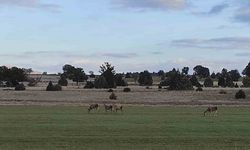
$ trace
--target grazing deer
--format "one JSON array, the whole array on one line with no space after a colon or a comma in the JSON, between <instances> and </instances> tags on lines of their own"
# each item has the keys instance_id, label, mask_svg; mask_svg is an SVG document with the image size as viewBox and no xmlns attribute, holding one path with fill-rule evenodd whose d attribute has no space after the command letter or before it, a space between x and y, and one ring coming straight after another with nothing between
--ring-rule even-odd
<instances>
[{"instance_id":1,"label":"grazing deer","mask_svg":"<svg viewBox=\"0 0 250 150\"><path fill-rule=\"evenodd\" d=\"M97 110L99 107L99 105L97 104L91 104L88 109L88 113L93 109Z\"/></svg>"},{"instance_id":2,"label":"grazing deer","mask_svg":"<svg viewBox=\"0 0 250 150\"><path fill-rule=\"evenodd\" d=\"M211 107L209 106L205 112L204 110L204 117L208 111L210 115L212 112L215 112L214 115L218 113L217 112L218 108L215 106L216 107Z\"/></svg>"},{"instance_id":3,"label":"grazing deer","mask_svg":"<svg viewBox=\"0 0 250 150\"><path fill-rule=\"evenodd\" d=\"M114 105L113 108L114 106L114 110L116 113L119 109L122 113L123 111L123 106L121 105Z\"/></svg>"},{"instance_id":4,"label":"grazing deer","mask_svg":"<svg viewBox=\"0 0 250 150\"><path fill-rule=\"evenodd\" d=\"M112 113L113 109L113 106L112 105L108 105L104 104L105 111L108 112L106 111L111 111Z\"/></svg>"}]
</instances>

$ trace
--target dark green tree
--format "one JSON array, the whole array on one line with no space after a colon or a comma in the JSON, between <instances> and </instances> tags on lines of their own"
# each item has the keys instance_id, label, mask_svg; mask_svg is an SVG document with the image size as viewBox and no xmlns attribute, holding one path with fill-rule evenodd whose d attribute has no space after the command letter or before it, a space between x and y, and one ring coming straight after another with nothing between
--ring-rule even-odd
<instances>
[{"instance_id":1,"label":"dark green tree","mask_svg":"<svg viewBox=\"0 0 250 150\"><path fill-rule=\"evenodd\" d=\"M196 76L194 75L192 75L190 79L189 79L192 85L197 87L201 87L202 86L199 82Z\"/></svg>"},{"instance_id":2,"label":"dark green tree","mask_svg":"<svg viewBox=\"0 0 250 150\"><path fill-rule=\"evenodd\" d=\"M182 70L182 74L188 75L189 69L189 67L184 67Z\"/></svg>"},{"instance_id":3,"label":"dark green tree","mask_svg":"<svg viewBox=\"0 0 250 150\"><path fill-rule=\"evenodd\" d=\"M195 75L201 78L206 78L210 76L210 74L209 69L200 65L198 65L193 68L194 72L194 76Z\"/></svg>"},{"instance_id":4,"label":"dark green tree","mask_svg":"<svg viewBox=\"0 0 250 150\"><path fill-rule=\"evenodd\" d=\"M153 83L153 81L151 73L149 71L145 70L145 71L140 73L139 76L139 77L138 81L140 86L151 86Z\"/></svg>"},{"instance_id":5,"label":"dark green tree","mask_svg":"<svg viewBox=\"0 0 250 150\"><path fill-rule=\"evenodd\" d=\"M209 77L205 79L204 83L204 87L213 87L213 80Z\"/></svg>"},{"instance_id":6,"label":"dark green tree","mask_svg":"<svg viewBox=\"0 0 250 150\"><path fill-rule=\"evenodd\" d=\"M108 84L104 76L99 76L99 77L95 79L94 86L96 88L100 89L104 88L108 88Z\"/></svg>"},{"instance_id":7,"label":"dark green tree","mask_svg":"<svg viewBox=\"0 0 250 150\"><path fill-rule=\"evenodd\" d=\"M242 74L248 77L250 77L250 61L243 71Z\"/></svg>"},{"instance_id":8,"label":"dark green tree","mask_svg":"<svg viewBox=\"0 0 250 150\"><path fill-rule=\"evenodd\" d=\"M64 76L64 77L72 80L77 83L78 86L79 82L83 82L87 80L88 78L83 69L81 68L75 68L74 66L66 64L66 65L63 66L63 72L62 76Z\"/></svg>"},{"instance_id":9,"label":"dark green tree","mask_svg":"<svg viewBox=\"0 0 250 150\"><path fill-rule=\"evenodd\" d=\"M116 72L115 73L114 65L113 67L110 63L106 62L100 66L100 70L101 76L103 76L104 77L106 81L108 86L107 88L116 88L115 80L115 76Z\"/></svg>"},{"instance_id":10,"label":"dark green tree","mask_svg":"<svg viewBox=\"0 0 250 150\"><path fill-rule=\"evenodd\" d=\"M177 69L177 72L174 68L173 70L169 72L166 80L166 83L168 87L168 90L193 90L193 86L187 75L181 74Z\"/></svg>"},{"instance_id":11,"label":"dark green tree","mask_svg":"<svg viewBox=\"0 0 250 150\"><path fill-rule=\"evenodd\" d=\"M225 87L226 87L226 82L224 77L220 76L219 75L218 82L218 86Z\"/></svg>"},{"instance_id":12,"label":"dark green tree","mask_svg":"<svg viewBox=\"0 0 250 150\"><path fill-rule=\"evenodd\" d=\"M228 72L233 81L238 81L241 76L238 70L234 69L236 70L232 70Z\"/></svg>"}]
</instances>

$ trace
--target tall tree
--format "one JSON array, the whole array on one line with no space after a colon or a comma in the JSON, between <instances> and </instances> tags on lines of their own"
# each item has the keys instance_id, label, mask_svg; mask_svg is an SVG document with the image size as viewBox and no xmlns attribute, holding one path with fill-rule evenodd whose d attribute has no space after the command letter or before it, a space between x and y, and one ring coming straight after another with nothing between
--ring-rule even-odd
<instances>
[{"instance_id":1,"label":"tall tree","mask_svg":"<svg viewBox=\"0 0 250 150\"><path fill-rule=\"evenodd\" d=\"M248 76L246 77L250 77L250 61L243 71L242 74Z\"/></svg>"},{"instance_id":2,"label":"tall tree","mask_svg":"<svg viewBox=\"0 0 250 150\"><path fill-rule=\"evenodd\" d=\"M106 79L108 86L108 88L115 88L116 86L115 81L115 77L116 71L115 73L114 65L113 67L110 63L106 62L100 66L100 70L101 76L102 76Z\"/></svg>"}]
</instances>

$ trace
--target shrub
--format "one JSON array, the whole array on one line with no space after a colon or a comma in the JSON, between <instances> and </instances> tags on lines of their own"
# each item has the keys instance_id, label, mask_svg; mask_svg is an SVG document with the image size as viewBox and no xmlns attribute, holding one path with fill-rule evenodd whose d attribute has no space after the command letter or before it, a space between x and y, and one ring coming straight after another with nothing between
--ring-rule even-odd
<instances>
[{"instance_id":1,"label":"shrub","mask_svg":"<svg viewBox=\"0 0 250 150\"><path fill-rule=\"evenodd\" d=\"M204 82L204 87L213 87L213 80L210 78L206 78Z\"/></svg>"},{"instance_id":2,"label":"shrub","mask_svg":"<svg viewBox=\"0 0 250 150\"><path fill-rule=\"evenodd\" d=\"M237 83L233 86L236 88L239 88L238 84Z\"/></svg>"},{"instance_id":3,"label":"shrub","mask_svg":"<svg viewBox=\"0 0 250 150\"><path fill-rule=\"evenodd\" d=\"M220 90L219 93L220 94L226 94L228 93L224 90Z\"/></svg>"},{"instance_id":4,"label":"shrub","mask_svg":"<svg viewBox=\"0 0 250 150\"><path fill-rule=\"evenodd\" d=\"M15 89L17 91L22 91L26 90L26 89L24 85L25 84L20 84L16 86Z\"/></svg>"},{"instance_id":5,"label":"shrub","mask_svg":"<svg viewBox=\"0 0 250 150\"><path fill-rule=\"evenodd\" d=\"M52 85L54 84L50 81L46 89L46 91L61 91L62 89L61 85L56 84L58 85Z\"/></svg>"},{"instance_id":6,"label":"shrub","mask_svg":"<svg viewBox=\"0 0 250 150\"><path fill-rule=\"evenodd\" d=\"M246 87L250 87L250 77L247 77L243 78L243 79L242 83L243 81L243 86Z\"/></svg>"},{"instance_id":7,"label":"shrub","mask_svg":"<svg viewBox=\"0 0 250 150\"><path fill-rule=\"evenodd\" d=\"M238 99L245 99L246 97L245 92L243 90L239 90L235 95L235 98Z\"/></svg>"},{"instance_id":8,"label":"shrub","mask_svg":"<svg viewBox=\"0 0 250 150\"><path fill-rule=\"evenodd\" d=\"M62 86L57 84L55 85L54 86L54 90L52 91L62 91Z\"/></svg>"},{"instance_id":9,"label":"shrub","mask_svg":"<svg viewBox=\"0 0 250 150\"><path fill-rule=\"evenodd\" d=\"M114 90L113 89L109 89L108 92L114 92Z\"/></svg>"},{"instance_id":10,"label":"shrub","mask_svg":"<svg viewBox=\"0 0 250 150\"><path fill-rule=\"evenodd\" d=\"M83 87L86 89L91 89L95 87L93 82L87 81L86 85Z\"/></svg>"},{"instance_id":11,"label":"shrub","mask_svg":"<svg viewBox=\"0 0 250 150\"><path fill-rule=\"evenodd\" d=\"M198 91L202 91L204 90L200 87L199 87L195 90Z\"/></svg>"},{"instance_id":12,"label":"shrub","mask_svg":"<svg viewBox=\"0 0 250 150\"><path fill-rule=\"evenodd\" d=\"M66 78L65 77L61 77L59 81L58 82L59 85L63 86L67 86L68 84L68 82Z\"/></svg>"},{"instance_id":13,"label":"shrub","mask_svg":"<svg viewBox=\"0 0 250 150\"><path fill-rule=\"evenodd\" d=\"M125 88L124 87L123 92L131 92L131 89L129 88Z\"/></svg>"},{"instance_id":14,"label":"shrub","mask_svg":"<svg viewBox=\"0 0 250 150\"><path fill-rule=\"evenodd\" d=\"M109 97L109 99L114 100L118 99L117 98L117 97L113 91Z\"/></svg>"}]
</instances>

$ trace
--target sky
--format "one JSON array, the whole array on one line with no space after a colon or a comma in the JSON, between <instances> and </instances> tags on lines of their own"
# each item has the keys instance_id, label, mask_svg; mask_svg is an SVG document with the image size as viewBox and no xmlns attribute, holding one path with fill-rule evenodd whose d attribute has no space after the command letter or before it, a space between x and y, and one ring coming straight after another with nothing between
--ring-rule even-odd
<instances>
[{"instance_id":1,"label":"sky","mask_svg":"<svg viewBox=\"0 0 250 150\"><path fill-rule=\"evenodd\" d=\"M69 64L83 68L85 72L93 71L98 74L99 66L105 62L109 62L115 66L116 72L138 72L146 70L158 72L160 70L168 71L173 68L177 68L181 69L185 66L192 68L197 65L202 65L208 67L210 71L220 72L222 68L243 70L250 60L250 0L211 0L207 1L203 0L0 0L0 65L13 66L25 68L32 68L34 71L54 73L62 72L62 65Z\"/></svg>"}]
</instances>

